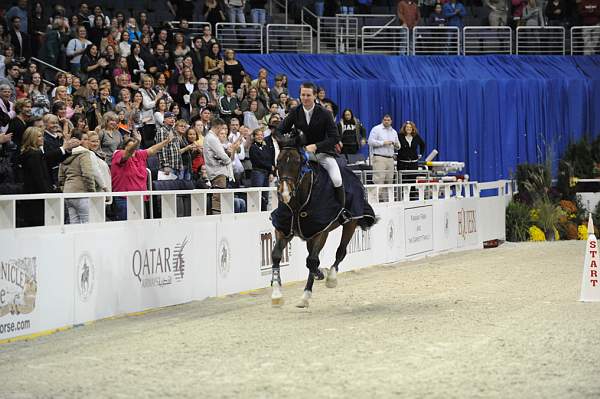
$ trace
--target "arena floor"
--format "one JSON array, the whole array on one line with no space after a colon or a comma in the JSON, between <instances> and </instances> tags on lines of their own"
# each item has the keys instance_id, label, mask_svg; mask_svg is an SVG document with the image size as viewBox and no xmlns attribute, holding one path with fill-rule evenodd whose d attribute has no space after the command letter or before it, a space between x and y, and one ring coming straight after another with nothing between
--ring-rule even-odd
<instances>
[{"instance_id":1,"label":"arena floor","mask_svg":"<svg viewBox=\"0 0 600 399\"><path fill-rule=\"evenodd\" d=\"M17 342L0 346L0 374L3 380L1 398L139 398L143 397L170 398L318 398L420 397L435 398L600 398L598 366L600 355L600 304L578 303L585 242L570 242L507 244L495 249L458 253L392 266L382 266L341 274L337 289L328 289L321 283L315 285L315 294L308 311L293 307L304 286L299 283L284 287L287 304L281 309L271 309L268 291L208 300L160 310L148 314L105 321L28 342Z\"/></svg>"}]
</instances>

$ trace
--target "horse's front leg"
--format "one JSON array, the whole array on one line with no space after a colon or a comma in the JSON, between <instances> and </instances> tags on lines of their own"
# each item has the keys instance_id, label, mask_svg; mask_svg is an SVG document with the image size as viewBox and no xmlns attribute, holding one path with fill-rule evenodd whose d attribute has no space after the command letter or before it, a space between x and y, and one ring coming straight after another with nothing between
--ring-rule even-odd
<instances>
[{"instance_id":1,"label":"horse's front leg","mask_svg":"<svg viewBox=\"0 0 600 399\"><path fill-rule=\"evenodd\" d=\"M326 287L331 288L335 288L337 285L337 273L339 270L339 265L343 260L347 253L347 247L353 236L357 226L357 221L354 220L350 222L343 225L342 235L340 243L336 251L336 255L334 264L330 267L327 273L326 283Z\"/></svg>"},{"instance_id":2,"label":"horse's front leg","mask_svg":"<svg viewBox=\"0 0 600 399\"><path fill-rule=\"evenodd\" d=\"M319 255L326 241L328 234L327 232L320 234L316 237L307 241L308 256L307 259L307 268L309 269L309 273L303 294L299 302L296 306L300 308L307 308L309 305L309 301L312 296L312 291L315 278L319 280L325 279L321 270L319 270L319 263L320 265Z\"/></svg>"},{"instance_id":3,"label":"horse's front leg","mask_svg":"<svg viewBox=\"0 0 600 399\"><path fill-rule=\"evenodd\" d=\"M282 286L280 272L280 262L285 248L291 239L285 237L283 233L278 230L275 231L276 241L272 251L272 260L273 264L272 269L272 278L271 282L272 290L271 300L274 307L278 307L282 306L284 301L281 288Z\"/></svg>"}]
</instances>

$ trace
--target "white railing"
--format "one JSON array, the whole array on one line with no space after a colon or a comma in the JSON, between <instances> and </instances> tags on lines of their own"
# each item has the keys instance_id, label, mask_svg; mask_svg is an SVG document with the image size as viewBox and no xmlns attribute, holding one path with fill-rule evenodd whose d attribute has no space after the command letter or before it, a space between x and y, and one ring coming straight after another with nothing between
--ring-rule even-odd
<instances>
[{"instance_id":1,"label":"white railing","mask_svg":"<svg viewBox=\"0 0 600 399\"><path fill-rule=\"evenodd\" d=\"M421 27L419 26L414 28L412 33L413 45L413 55L460 55L460 33L458 27L445 27L433 26Z\"/></svg>"},{"instance_id":2,"label":"white railing","mask_svg":"<svg viewBox=\"0 0 600 399\"><path fill-rule=\"evenodd\" d=\"M317 33L318 53L342 53L353 54L357 53L358 47L358 38L359 34L358 25L358 18L351 16L344 16L343 18L335 17L319 17Z\"/></svg>"},{"instance_id":3,"label":"white railing","mask_svg":"<svg viewBox=\"0 0 600 399\"><path fill-rule=\"evenodd\" d=\"M312 53L312 33L310 25L280 24L268 24L266 30L266 53L290 52L299 53Z\"/></svg>"},{"instance_id":4,"label":"white railing","mask_svg":"<svg viewBox=\"0 0 600 399\"><path fill-rule=\"evenodd\" d=\"M512 54L512 32L511 28L506 26L490 27L467 27L463 28L463 55L484 54Z\"/></svg>"},{"instance_id":5,"label":"white railing","mask_svg":"<svg viewBox=\"0 0 600 399\"><path fill-rule=\"evenodd\" d=\"M278 6L282 8L283 8L285 15L285 23L287 26L288 22L288 0L271 0L269 3L269 15L272 16L274 15L273 10L274 6Z\"/></svg>"},{"instance_id":6,"label":"white railing","mask_svg":"<svg viewBox=\"0 0 600 399\"><path fill-rule=\"evenodd\" d=\"M600 54L600 26L596 25L597 26L587 26L585 27L579 26L571 28L571 35L570 39L571 55L589 55Z\"/></svg>"},{"instance_id":7,"label":"white railing","mask_svg":"<svg viewBox=\"0 0 600 399\"><path fill-rule=\"evenodd\" d=\"M516 33L516 54L533 55L547 55L551 54L558 55L565 55L565 31L564 27L556 26L522 26L517 28Z\"/></svg>"},{"instance_id":8,"label":"white railing","mask_svg":"<svg viewBox=\"0 0 600 399\"><path fill-rule=\"evenodd\" d=\"M261 24L245 23L216 23L216 38L221 43L221 47L232 49L237 52L250 53L263 53L263 27Z\"/></svg>"},{"instance_id":9,"label":"white railing","mask_svg":"<svg viewBox=\"0 0 600 399\"><path fill-rule=\"evenodd\" d=\"M65 199L89 198L89 223L102 223L109 222L106 217L106 198L127 198L127 221L142 220L150 216L145 210L147 202L152 209L151 200L156 197L160 198L161 219L205 216L210 215L208 204L209 196L220 195L220 214L233 214L235 210L235 202L236 194L245 196L246 213L254 213L261 212L262 192L268 193L268 209L263 212L272 210L277 204L276 187L213 190L177 190L95 193L0 195L0 230L13 229L17 228L17 202L32 200L44 200L44 226L65 226ZM507 195L513 192L503 181L490 183L460 182L442 183L438 182L397 184L365 184L366 193L370 202L374 203L387 202L407 202L421 200L439 200L454 197L462 198L479 197L480 190L498 188L498 195ZM183 196L189 198L189 213L184 216L180 216L182 208L178 206L178 199ZM373 171L362 171L361 176L363 181L372 181L372 175Z\"/></svg>"},{"instance_id":10,"label":"white railing","mask_svg":"<svg viewBox=\"0 0 600 399\"><path fill-rule=\"evenodd\" d=\"M409 35L407 27L393 26L363 26L361 31L362 45L361 49L363 54L379 54L402 55L409 55Z\"/></svg>"},{"instance_id":11,"label":"white railing","mask_svg":"<svg viewBox=\"0 0 600 399\"><path fill-rule=\"evenodd\" d=\"M208 22L202 22L188 21L188 26L187 30L189 33L196 34L200 34L203 32L204 26L210 26L212 25ZM166 24L174 31L173 36L179 28L181 23L181 21L168 21Z\"/></svg>"}]
</instances>

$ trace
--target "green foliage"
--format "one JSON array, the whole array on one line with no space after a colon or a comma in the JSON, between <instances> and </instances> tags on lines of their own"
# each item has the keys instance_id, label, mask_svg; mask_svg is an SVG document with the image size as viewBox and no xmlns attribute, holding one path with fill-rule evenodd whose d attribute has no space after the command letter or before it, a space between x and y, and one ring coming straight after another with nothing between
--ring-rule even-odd
<instances>
[{"instance_id":1,"label":"green foliage","mask_svg":"<svg viewBox=\"0 0 600 399\"><path fill-rule=\"evenodd\" d=\"M544 232L553 232L558 225L560 218L564 213L560 206L551 202L548 198L543 199L539 199L534 203L534 207L537 211L538 219L536 223Z\"/></svg>"},{"instance_id":2,"label":"green foliage","mask_svg":"<svg viewBox=\"0 0 600 399\"><path fill-rule=\"evenodd\" d=\"M551 171L548 165L534 164L521 164L517 166L516 179L520 196L525 202L534 203L539 200L543 200L548 198L548 193L551 187L552 181Z\"/></svg>"},{"instance_id":3,"label":"green foliage","mask_svg":"<svg viewBox=\"0 0 600 399\"><path fill-rule=\"evenodd\" d=\"M531 226L530 217L530 207L524 203L516 201L511 201L506 208L506 240L515 242L522 241L527 241L529 237L529 227Z\"/></svg>"}]
</instances>

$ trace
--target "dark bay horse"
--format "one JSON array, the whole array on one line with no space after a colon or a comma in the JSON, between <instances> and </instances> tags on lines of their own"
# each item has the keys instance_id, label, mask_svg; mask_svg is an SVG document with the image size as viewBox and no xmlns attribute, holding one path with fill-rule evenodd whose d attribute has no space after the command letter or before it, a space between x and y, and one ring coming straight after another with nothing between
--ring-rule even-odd
<instances>
[{"instance_id":1,"label":"dark bay horse","mask_svg":"<svg viewBox=\"0 0 600 399\"><path fill-rule=\"evenodd\" d=\"M307 308L312 295L314 280L325 280L326 286L331 289L337 286L337 274L339 270L339 265L346 256L346 249L357 227L368 228L374 223L375 218L368 223L361 223L361 218L353 218L342 226L342 238L336 251L335 262L327 269L319 269L320 262L319 255L325 244L330 232L341 226L337 220L331 223L327 228L306 240L308 254L306 265L309 271L306 285L302 296L296 307ZM313 169L303 172L302 169L305 165L305 160L300 146L295 145L278 138L279 145L281 149L276 160L276 165L278 180L278 200L288 206L297 219L301 206L306 203L311 191ZM294 227L289 235L276 228L275 232L276 242L272 251L272 306L280 306L284 303L281 288L280 267L283 251L294 236L298 236L298 232Z\"/></svg>"}]
</instances>

